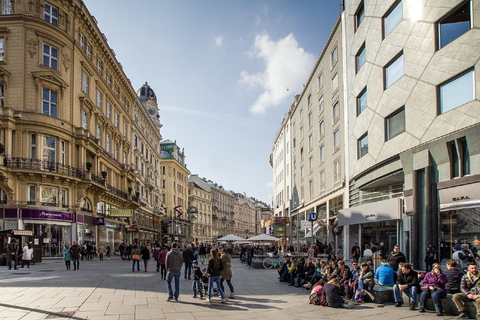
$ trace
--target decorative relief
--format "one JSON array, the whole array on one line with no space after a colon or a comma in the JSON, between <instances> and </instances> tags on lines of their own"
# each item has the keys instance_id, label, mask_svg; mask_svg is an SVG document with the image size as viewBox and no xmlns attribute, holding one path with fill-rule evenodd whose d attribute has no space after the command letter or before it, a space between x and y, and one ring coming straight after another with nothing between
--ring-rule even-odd
<instances>
[{"instance_id":1,"label":"decorative relief","mask_svg":"<svg viewBox=\"0 0 480 320\"><path fill-rule=\"evenodd\" d=\"M71 61L69 56L67 54L63 54L63 64L66 71L68 72L70 65Z\"/></svg>"},{"instance_id":2,"label":"decorative relief","mask_svg":"<svg viewBox=\"0 0 480 320\"><path fill-rule=\"evenodd\" d=\"M33 39L31 39L27 41L27 50L31 57L32 58L37 54L38 50L37 45L38 47L38 41Z\"/></svg>"}]
</instances>

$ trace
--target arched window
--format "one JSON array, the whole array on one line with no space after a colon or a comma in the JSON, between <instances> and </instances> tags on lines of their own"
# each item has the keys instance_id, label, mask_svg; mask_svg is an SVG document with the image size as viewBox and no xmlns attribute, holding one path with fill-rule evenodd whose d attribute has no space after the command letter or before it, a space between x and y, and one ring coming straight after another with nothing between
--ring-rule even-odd
<instances>
[{"instance_id":1,"label":"arched window","mask_svg":"<svg viewBox=\"0 0 480 320\"><path fill-rule=\"evenodd\" d=\"M92 205L90 200L86 197L82 199L81 210L84 211L88 212L92 212Z\"/></svg>"},{"instance_id":2,"label":"arched window","mask_svg":"<svg viewBox=\"0 0 480 320\"><path fill-rule=\"evenodd\" d=\"M0 204L7 204L7 196L6 192L2 189L0 189Z\"/></svg>"}]
</instances>

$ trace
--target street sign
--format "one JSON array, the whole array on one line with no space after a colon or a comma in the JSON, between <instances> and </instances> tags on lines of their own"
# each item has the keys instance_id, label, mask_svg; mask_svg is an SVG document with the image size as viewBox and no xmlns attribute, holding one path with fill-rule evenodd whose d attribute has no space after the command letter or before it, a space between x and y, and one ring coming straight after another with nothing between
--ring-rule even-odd
<instances>
[{"instance_id":1,"label":"street sign","mask_svg":"<svg viewBox=\"0 0 480 320\"><path fill-rule=\"evenodd\" d=\"M313 212L312 213L308 213L307 216L307 220L312 222L316 221L318 217L317 218L317 213Z\"/></svg>"},{"instance_id":2,"label":"street sign","mask_svg":"<svg viewBox=\"0 0 480 320\"><path fill-rule=\"evenodd\" d=\"M303 230L311 228L311 222L310 222L306 220L301 220L301 230Z\"/></svg>"}]
</instances>

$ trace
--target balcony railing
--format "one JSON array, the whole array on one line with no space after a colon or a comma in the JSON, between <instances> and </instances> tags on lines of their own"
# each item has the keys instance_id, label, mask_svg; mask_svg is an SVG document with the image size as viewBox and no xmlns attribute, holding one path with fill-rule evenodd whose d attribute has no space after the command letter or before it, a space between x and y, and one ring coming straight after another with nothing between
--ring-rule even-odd
<instances>
[{"instance_id":1,"label":"balcony railing","mask_svg":"<svg viewBox=\"0 0 480 320\"><path fill-rule=\"evenodd\" d=\"M17 169L27 169L54 172L71 176L81 179L85 179L85 171L66 165L59 163L42 160L38 160L29 158L5 158L4 163L6 167Z\"/></svg>"}]
</instances>

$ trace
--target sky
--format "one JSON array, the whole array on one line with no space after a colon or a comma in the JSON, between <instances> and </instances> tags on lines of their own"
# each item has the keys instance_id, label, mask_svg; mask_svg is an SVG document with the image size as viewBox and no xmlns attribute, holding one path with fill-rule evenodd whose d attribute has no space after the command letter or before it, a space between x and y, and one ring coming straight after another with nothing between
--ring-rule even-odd
<instances>
[{"instance_id":1,"label":"sky","mask_svg":"<svg viewBox=\"0 0 480 320\"><path fill-rule=\"evenodd\" d=\"M147 81L155 92L159 108L162 137L176 142L185 151L187 168L193 173L213 181L232 191L242 193L272 205L273 175L269 160L275 135L295 95L300 94L320 54L340 12L341 0L109 0L84 0L85 5L94 17L136 91Z\"/></svg>"}]
</instances>

